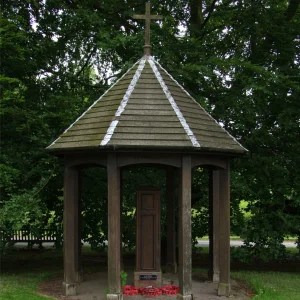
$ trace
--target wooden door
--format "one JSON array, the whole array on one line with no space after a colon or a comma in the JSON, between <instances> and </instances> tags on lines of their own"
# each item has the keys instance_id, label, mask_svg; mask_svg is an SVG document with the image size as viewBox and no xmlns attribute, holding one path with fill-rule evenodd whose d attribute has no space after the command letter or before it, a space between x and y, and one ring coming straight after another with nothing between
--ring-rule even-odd
<instances>
[{"instance_id":1,"label":"wooden door","mask_svg":"<svg viewBox=\"0 0 300 300\"><path fill-rule=\"evenodd\" d=\"M142 190L137 190L137 218L136 247L137 245L136 254L136 271L148 271L152 272L156 271L160 271L160 191L157 189L144 189Z\"/></svg>"}]
</instances>

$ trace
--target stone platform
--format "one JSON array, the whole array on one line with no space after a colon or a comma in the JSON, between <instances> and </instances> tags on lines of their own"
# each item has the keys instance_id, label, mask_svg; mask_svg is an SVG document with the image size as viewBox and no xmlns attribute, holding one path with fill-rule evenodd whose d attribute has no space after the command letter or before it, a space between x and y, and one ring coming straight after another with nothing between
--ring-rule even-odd
<instances>
[{"instance_id":1,"label":"stone platform","mask_svg":"<svg viewBox=\"0 0 300 300\"><path fill-rule=\"evenodd\" d=\"M107 276L107 272L98 272L100 273L89 274L84 276L84 281L79 284L77 288L78 296L70 296L66 299L75 300L106 300L105 294L108 286ZM228 299L228 297L223 296L221 297L217 295L217 284L207 281L203 278L196 275L193 278L193 299L198 300L215 300ZM239 300L243 300L250 299L250 297L246 296L246 292L236 281L232 280L231 282L232 290L232 295L229 297L232 299ZM124 296L123 299L126 300L144 300L148 299L159 300L175 300L178 298L175 296L165 296L149 297L143 296L137 295L139 296ZM163 273L162 280L162 285L168 285L173 284L178 285L178 279L176 275ZM133 276L133 272L127 271L128 277L127 284L132 285L134 280Z\"/></svg>"}]
</instances>

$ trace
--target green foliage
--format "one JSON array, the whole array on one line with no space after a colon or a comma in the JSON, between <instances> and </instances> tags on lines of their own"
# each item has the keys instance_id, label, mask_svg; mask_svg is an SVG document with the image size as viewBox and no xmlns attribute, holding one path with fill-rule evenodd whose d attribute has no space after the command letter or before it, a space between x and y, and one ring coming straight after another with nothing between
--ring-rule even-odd
<instances>
[{"instance_id":1,"label":"green foliage","mask_svg":"<svg viewBox=\"0 0 300 300\"><path fill-rule=\"evenodd\" d=\"M296 247L298 250L298 255L300 258L300 238L299 236L296 242Z\"/></svg>"},{"instance_id":2,"label":"green foliage","mask_svg":"<svg viewBox=\"0 0 300 300\"><path fill-rule=\"evenodd\" d=\"M231 260L240 262L250 264L257 262L262 262L266 263L273 262L271 263L278 262L286 261L289 257L287 250L286 252L286 247L277 241L270 241L260 244L249 244L244 246L238 247L231 247Z\"/></svg>"},{"instance_id":3,"label":"green foliage","mask_svg":"<svg viewBox=\"0 0 300 300\"><path fill-rule=\"evenodd\" d=\"M164 22L151 24L153 53L164 66L195 98L218 121L250 151L248 157L233 160L231 175L231 221L233 233L247 237L247 241L265 245L279 252L273 256L279 258L281 251L279 244L285 234L300 236L300 161L299 150L300 146L299 65L299 30L300 24L299 1L250 1L171 1L157 0L152 2L153 10L165 16ZM61 235L62 209L62 169L57 160L46 153L45 148L119 77L135 61L142 55L144 21L133 21L131 14L144 12L144 1L137 0L121 1L31 1L5 1L2 5L0 24L1 37L0 52L1 72L0 76L1 116L0 193L0 227L10 230L22 227L38 230L45 226L57 228ZM105 171L88 170L84 176L83 214L84 238L96 248L103 248L107 229ZM123 224L123 238L131 249L135 245L131 227L135 219L135 188L140 184L160 186L164 194L163 174L153 171L135 181L135 177L142 173L133 169L124 175ZM207 171L195 170L193 180L193 237L207 235L208 213ZM239 205L242 199L249 203L246 210L252 216L245 219ZM185 31L179 35L179 25L184 25ZM162 207L162 224L167 212ZM163 237L166 230L162 227ZM94 178L99 178L98 185Z\"/></svg>"},{"instance_id":4,"label":"green foliage","mask_svg":"<svg viewBox=\"0 0 300 300\"><path fill-rule=\"evenodd\" d=\"M82 237L85 242L88 242L93 250L103 250L106 246L105 241L107 241L107 194L107 174L106 169L98 168L91 168L84 171L82 175L83 186L82 189L82 225L83 229L82 233Z\"/></svg>"},{"instance_id":5,"label":"green foliage","mask_svg":"<svg viewBox=\"0 0 300 300\"><path fill-rule=\"evenodd\" d=\"M121 280L121 286L125 286L127 282L127 278L128 274L124 271L122 270L120 274Z\"/></svg>"},{"instance_id":6,"label":"green foliage","mask_svg":"<svg viewBox=\"0 0 300 300\"><path fill-rule=\"evenodd\" d=\"M204 236L208 234L208 220L209 216L208 205L208 170L200 168L195 168L192 172L192 217L192 235L193 245L197 245L197 238Z\"/></svg>"}]
</instances>

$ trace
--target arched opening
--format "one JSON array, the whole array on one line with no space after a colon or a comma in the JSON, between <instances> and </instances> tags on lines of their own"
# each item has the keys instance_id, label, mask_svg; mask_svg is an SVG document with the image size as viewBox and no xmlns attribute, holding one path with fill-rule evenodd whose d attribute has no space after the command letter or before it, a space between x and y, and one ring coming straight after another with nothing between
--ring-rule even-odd
<instances>
[{"instance_id":1,"label":"arched opening","mask_svg":"<svg viewBox=\"0 0 300 300\"><path fill-rule=\"evenodd\" d=\"M64 233L65 237L65 289L68 294L76 294L76 286L82 277L82 270L80 262L80 241L81 211L85 220L93 223L92 227L86 223L84 236L95 249L105 248L107 240L108 248L108 268L107 279L110 292L115 295L119 295L121 291L120 273L126 264L122 259L122 244L124 249L135 249L134 255L138 259L152 255L161 258L158 264L159 272L150 274L158 269L146 267L137 275L140 281L147 277L147 285L155 285L152 280L156 280L157 285L161 287L161 266L167 264L174 273L178 264L179 268L177 278L180 291L184 294L191 294L192 284L191 276L192 270L191 258L192 252L191 216L193 218L194 236L200 236L209 231L210 240L216 241L210 250L212 276L218 275L220 293L226 292L229 287L229 217L230 212L229 199L229 168L223 169L223 162L212 165L205 160L197 166L197 160L193 160L191 156L175 156L171 164L166 164L160 158L131 156L129 163L124 160L124 156L113 153L109 153L100 168L91 161L80 164L70 162L65 165L65 189L64 193L65 203ZM147 241L145 245L146 252L138 247L140 233L143 238L145 226L152 227L151 222L146 224L143 229L139 231L138 212L138 191L143 188L148 191L154 189L159 190L159 213L157 225L161 230L153 233L152 238L159 239L155 246L160 248L158 252L149 252ZM100 213L92 220L88 217L95 210ZM176 246L178 242L178 253L176 258ZM140 263L136 259L135 268ZM178 219L178 227L174 221ZM82 177L83 185L79 184ZM136 286L137 281L131 279L134 283ZM102 165L107 165L106 170ZM141 232L135 236L135 232ZM82 203L81 198L86 200ZM160 242L165 240L165 244Z\"/></svg>"},{"instance_id":2,"label":"arched opening","mask_svg":"<svg viewBox=\"0 0 300 300\"><path fill-rule=\"evenodd\" d=\"M82 240L90 245L92 251L103 252L107 249L107 232L108 228L107 209L107 168L100 166L90 165L80 169L82 181L81 192L81 197L82 205L81 203L82 227Z\"/></svg>"},{"instance_id":3,"label":"arched opening","mask_svg":"<svg viewBox=\"0 0 300 300\"><path fill-rule=\"evenodd\" d=\"M161 270L165 271L173 269L175 273L177 264L175 252L176 240L175 217L177 218L177 214L178 176L175 176L176 168L160 164L135 164L124 167L121 171L121 186L122 216L121 225L123 249L123 265L125 270L131 271L136 270L134 278L130 277L128 282L137 285L145 285L145 279L141 282L137 279L147 275L150 279L147 285L161 286ZM159 210L155 214L149 210L145 213L149 216L144 216L141 209L142 203L153 200L142 199L142 197L152 197L153 191L159 198L157 199ZM158 226L152 223L152 217L158 218ZM143 247L143 241L146 241L147 247ZM128 252L132 254L131 261ZM151 251L154 246L155 250ZM140 270L139 274L136 269Z\"/></svg>"},{"instance_id":4,"label":"arched opening","mask_svg":"<svg viewBox=\"0 0 300 300\"><path fill-rule=\"evenodd\" d=\"M168 263L176 270L176 258L175 254L170 256L171 253L175 253L176 238L175 234L175 221L177 206L175 195L177 195L178 189L178 177L175 176L175 168L160 164L135 164L120 168L120 184L121 190L120 195L121 209L120 213L121 224L120 228L123 250L127 252L132 251L136 256L136 201L137 189L145 187L152 187L160 190L160 210L159 223L161 226L160 242L161 260L163 267ZM78 164L70 164L66 169L65 179L66 181L66 201L68 208L65 210L70 212L70 206L75 213L73 222L75 229L78 233L75 243L77 248L73 254L73 259L75 260L76 276L76 282L81 281L83 272L82 261L81 241L90 245L92 251L102 252L106 252L109 238L108 233L109 220L108 215L108 182L107 169L102 165L91 163ZM85 273L95 270L99 265L97 261L102 264L107 261L107 257L101 257L98 252L97 259L90 263L85 260ZM121 254L121 266L124 263L124 267L134 270L135 262L131 260L128 265L126 260L129 255L125 256L125 262ZM170 210L170 203L171 201L172 219L170 222L168 210ZM73 230L72 225L65 224L67 231ZM68 201L68 194L77 201ZM70 260L69 252L65 255L65 259ZM172 193L167 193L168 188ZM67 192L71 189L71 195ZM171 236L172 242L168 241ZM74 191L79 191L77 195Z\"/></svg>"}]
</instances>

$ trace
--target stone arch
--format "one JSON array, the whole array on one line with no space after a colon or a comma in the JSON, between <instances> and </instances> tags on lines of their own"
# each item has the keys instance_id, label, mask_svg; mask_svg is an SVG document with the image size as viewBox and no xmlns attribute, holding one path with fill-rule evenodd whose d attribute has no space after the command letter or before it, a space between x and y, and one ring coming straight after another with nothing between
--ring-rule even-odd
<instances>
[{"instance_id":1,"label":"stone arch","mask_svg":"<svg viewBox=\"0 0 300 300\"><path fill-rule=\"evenodd\" d=\"M105 156L101 155L91 155L89 156L67 156L65 159L65 167L68 168L82 168L94 166L95 167L107 167L107 159L105 154Z\"/></svg>"},{"instance_id":2,"label":"stone arch","mask_svg":"<svg viewBox=\"0 0 300 300\"><path fill-rule=\"evenodd\" d=\"M123 155L119 155L118 158L118 166L122 168L127 167L139 165L149 166L160 167L171 167L180 168L181 166L181 157L178 155L162 155L155 157L156 156L140 155L135 155L137 156L129 155L131 156Z\"/></svg>"},{"instance_id":3,"label":"stone arch","mask_svg":"<svg viewBox=\"0 0 300 300\"><path fill-rule=\"evenodd\" d=\"M192 168L198 167L216 169L223 170L227 169L227 159L218 157L208 156L198 155L192 157Z\"/></svg>"}]
</instances>

